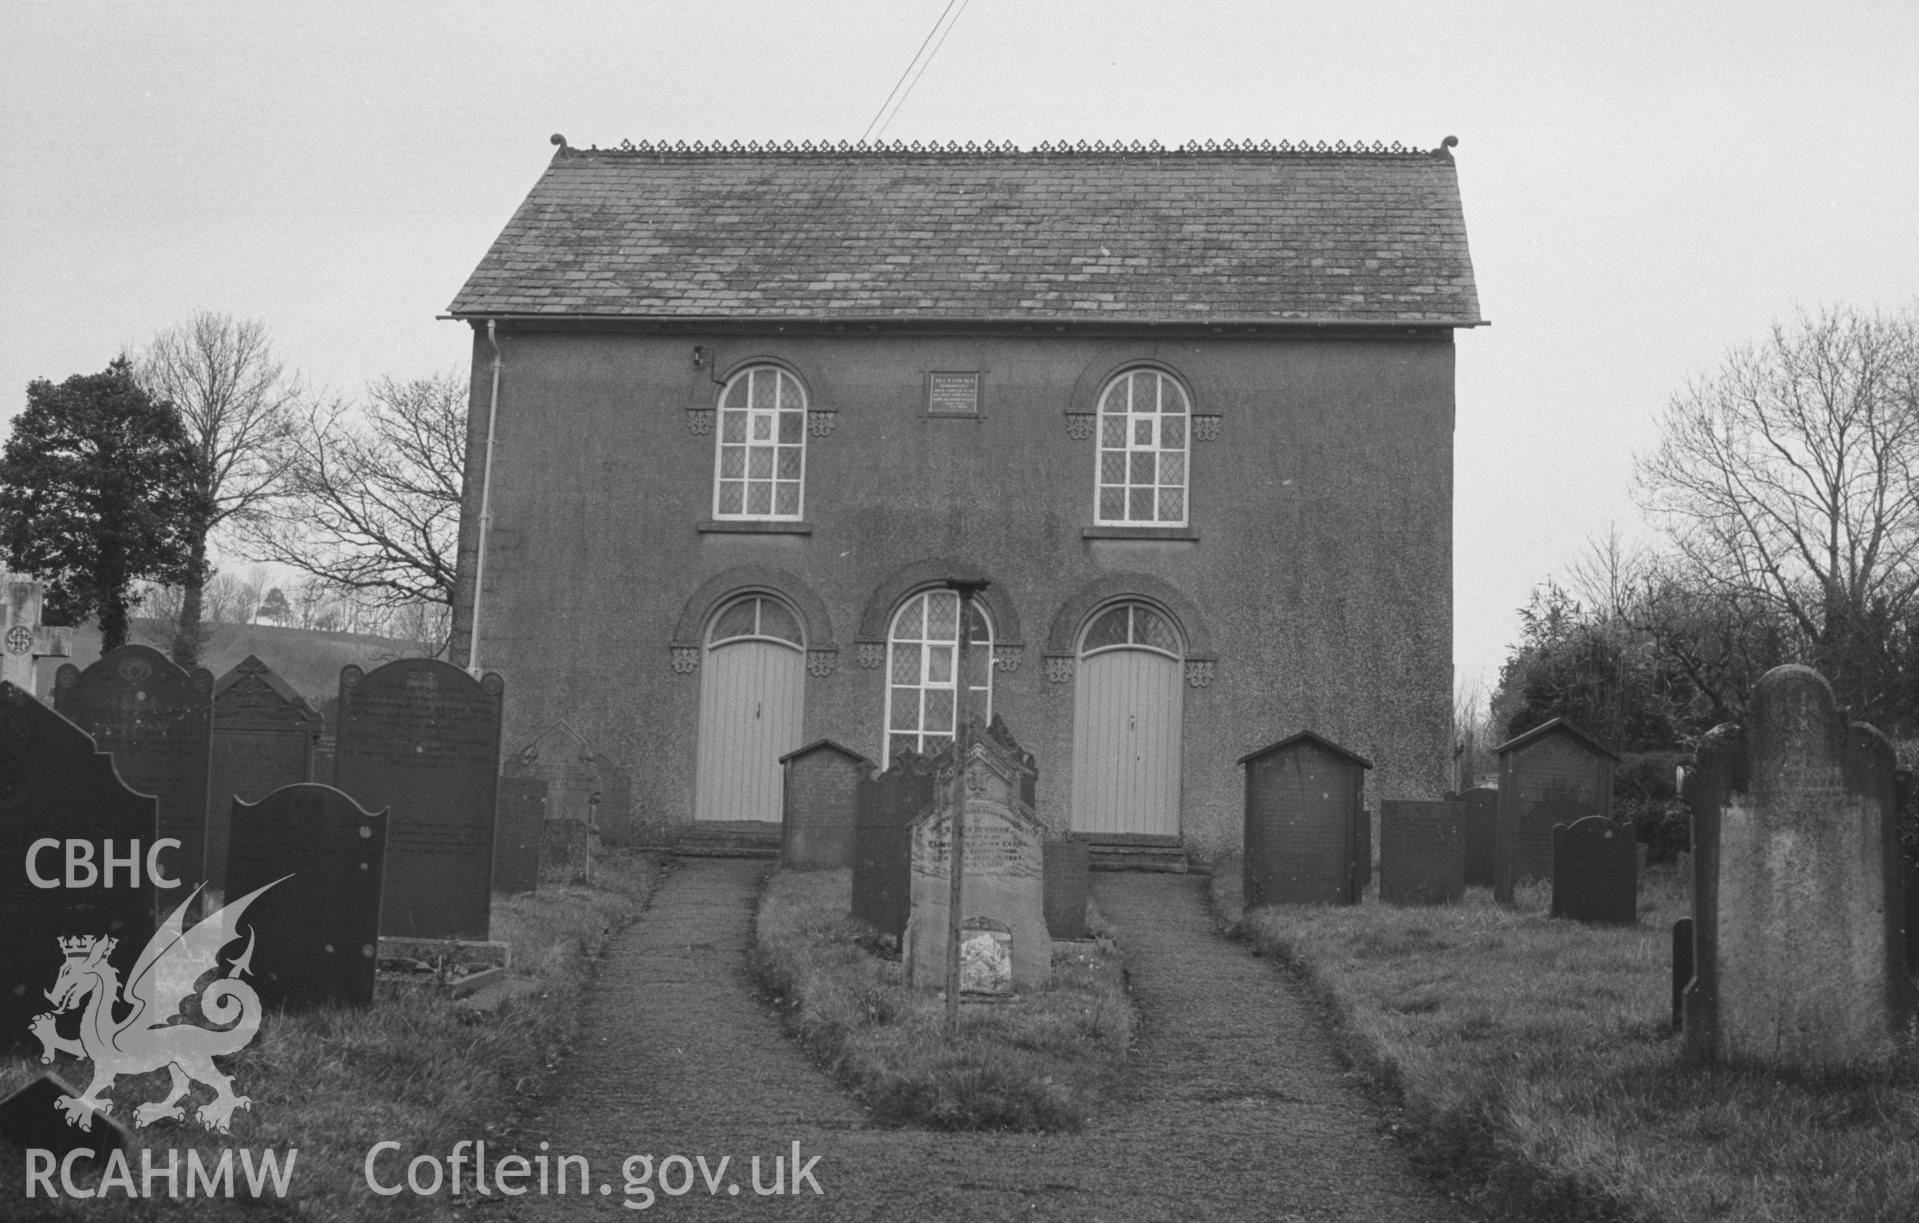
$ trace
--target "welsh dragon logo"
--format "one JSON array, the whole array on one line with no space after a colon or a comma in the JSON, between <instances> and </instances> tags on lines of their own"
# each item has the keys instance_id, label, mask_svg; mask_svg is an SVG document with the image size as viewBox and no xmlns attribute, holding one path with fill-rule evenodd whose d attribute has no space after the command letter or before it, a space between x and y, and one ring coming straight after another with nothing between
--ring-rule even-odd
<instances>
[{"instance_id":1,"label":"welsh dragon logo","mask_svg":"<svg viewBox=\"0 0 1919 1223\"><path fill-rule=\"evenodd\" d=\"M43 1044L42 1063L51 1062L57 1052L94 1062L93 1080L81 1096L62 1096L55 1102L70 1124L90 1131L94 1113L110 1114L115 1104L105 1097L118 1076L168 1069L172 1088L164 1100L139 1105L133 1114L141 1127L162 1119L183 1120L181 1100L194 1080L213 1088L216 1098L199 1108L195 1117L210 1130L228 1133L233 1112L252 1101L233 1092L233 1079L217 1069L212 1058L240 1051L252 1041L260 1025L262 1006L253 987L238 978L249 970L254 944L250 929L245 950L223 975L198 986L203 975L220 972L219 952L238 937L238 922L252 902L281 879L237 899L183 931L184 913L200 891L198 887L169 916L138 957L124 989L109 958L119 940L91 935L58 939L66 960L46 996L54 1009L35 1017L29 1029ZM86 1002L76 1041L55 1030L59 1017ZM200 1016L217 1027L204 1027L187 1021L181 1006L197 993Z\"/></svg>"}]
</instances>

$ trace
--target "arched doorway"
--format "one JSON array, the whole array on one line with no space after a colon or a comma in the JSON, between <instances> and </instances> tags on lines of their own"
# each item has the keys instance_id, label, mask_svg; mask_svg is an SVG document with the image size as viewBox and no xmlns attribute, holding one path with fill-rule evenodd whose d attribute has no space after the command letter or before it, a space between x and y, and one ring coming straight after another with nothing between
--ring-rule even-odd
<instances>
[{"instance_id":1,"label":"arched doorway","mask_svg":"<svg viewBox=\"0 0 1919 1223\"><path fill-rule=\"evenodd\" d=\"M1075 831L1101 834L1175 836L1179 834L1183 640L1177 627L1165 613L1144 603L1128 601L1103 607L1090 618L1078 642L1072 786L1072 826Z\"/></svg>"},{"instance_id":2,"label":"arched doorway","mask_svg":"<svg viewBox=\"0 0 1919 1223\"><path fill-rule=\"evenodd\" d=\"M778 599L754 593L727 603L711 621L704 646L695 790L695 820L780 821L782 789L780 757L801 746L806 643L797 616Z\"/></svg>"}]
</instances>

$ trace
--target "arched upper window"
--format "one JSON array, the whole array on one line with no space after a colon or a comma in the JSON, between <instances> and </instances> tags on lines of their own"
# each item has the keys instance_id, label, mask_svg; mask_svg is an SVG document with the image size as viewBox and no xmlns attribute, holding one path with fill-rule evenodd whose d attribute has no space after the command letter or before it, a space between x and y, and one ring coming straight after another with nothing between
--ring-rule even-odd
<instances>
[{"instance_id":1,"label":"arched upper window","mask_svg":"<svg viewBox=\"0 0 1919 1223\"><path fill-rule=\"evenodd\" d=\"M1153 608L1139 603L1122 603L1102 611L1089 623L1081 642L1081 657L1089 656L1108 650L1125 648L1151 650L1179 660L1184 652L1179 632L1164 614Z\"/></svg>"},{"instance_id":2,"label":"arched upper window","mask_svg":"<svg viewBox=\"0 0 1919 1223\"><path fill-rule=\"evenodd\" d=\"M753 366L734 375L725 385L719 400L713 516L717 519L798 519L802 516L807 403L799 380L777 366Z\"/></svg>"},{"instance_id":3,"label":"arched upper window","mask_svg":"<svg viewBox=\"0 0 1919 1223\"><path fill-rule=\"evenodd\" d=\"M736 640L759 640L775 642L797 648L803 648L803 635L798 619L785 605L770 597L759 595L749 595L730 603L713 619L708 636L708 648Z\"/></svg>"},{"instance_id":4,"label":"arched upper window","mask_svg":"<svg viewBox=\"0 0 1919 1223\"><path fill-rule=\"evenodd\" d=\"M952 739L955 730L954 711L959 598L952 590L928 590L906 600L895 614L889 632L885 764L899 751L930 752ZM981 601L973 600L968 656L969 712L986 721L991 718L992 627Z\"/></svg>"},{"instance_id":5,"label":"arched upper window","mask_svg":"<svg viewBox=\"0 0 1919 1223\"><path fill-rule=\"evenodd\" d=\"M1190 408L1184 388L1170 375L1154 368L1138 368L1121 373L1107 387L1100 398L1096 522L1101 525L1149 525L1182 526L1187 524L1188 460Z\"/></svg>"}]
</instances>

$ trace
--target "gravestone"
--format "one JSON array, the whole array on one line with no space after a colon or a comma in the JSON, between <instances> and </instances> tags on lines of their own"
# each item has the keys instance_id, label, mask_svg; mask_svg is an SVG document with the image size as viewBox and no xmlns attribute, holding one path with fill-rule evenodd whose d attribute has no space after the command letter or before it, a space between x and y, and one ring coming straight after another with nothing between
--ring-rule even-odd
<instances>
[{"instance_id":1,"label":"gravestone","mask_svg":"<svg viewBox=\"0 0 1919 1223\"><path fill-rule=\"evenodd\" d=\"M885 773L861 777L857 791L857 831L852 884L852 915L898 941L904 935L911 908L911 825L921 816L931 811L936 801L937 776L933 758L909 751L897 753Z\"/></svg>"},{"instance_id":2,"label":"gravestone","mask_svg":"<svg viewBox=\"0 0 1919 1223\"><path fill-rule=\"evenodd\" d=\"M780 757L783 773L781 864L793 870L837 869L853 866L857 842L858 795L861 782L872 774L873 762L830 739L822 739Z\"/></svg>"},{"instance_id":3,"label":"gravestone","mask_svg":"<svg viewBox=\"0 0 1919 1223\"><path fill-rule=\"evenodd\" d=\"M1375 860L1374 813L1371 809L1361 809L1356 828L1358 842L1355 852L1355 862L1357 873L1355 896L1360 897L1372 886Z\"/></svg>"},{"instance_id":4,"label":"gravestone","mask_svg":"<svg viewBox=\"0 0 1919 1223\"><path fill-rule=\"evenodd\" d=\"M1681 1032L1684 1025L1684 995L1694 976L1694 919L1686 917L1673 922L1672 934L1671 1030Z\"/></svg>"},{"instance_id":5,"label":"gravestone","mask_svg":"<svg viewBox=\"0 0 1919 1223\"><path fill-rule=\"evenodd\" d=\"M1554 828L1553 843L1551 916L1586 922L1631 925L1637 921L1638 863L1632 825L1597 816L1590 816Z\"/></svg>"},{"instance_id":6,"label":"gravestone","mask_svg":"<svg viewBox=\"0 0 1919 1223\"><path fill-rule=\"evenodd\" d=\"M543 880L560 884L591 884L592 828L586 821L569 819L547 819L543 826L540 859L540 872Z\"/></svg>"},{"instance_id":7,"label":"gravestone","mask_svg":"<svg viewBox=\"0 0 1919 1223\"><path fill-rule=\"evenodd\" d=\"M1370 869L1370 848L1363 869L1358 855L1370 842L1369 816L1362 804L1364 773L1372 763L1306 730L1244 756L1237 762L1245 768L1243 888L1245 908L1292 903L1356 904Z\"/></svg>"},{"instance_id":8,"label":"gravestone","mask_svg":"<svg viewBox=\"0 0 1919 1223\"><path fill-rule=\"evenodd\" d=\"M1052 938L1066 940L1085 939L1088 935L1086 917L1089 890L1090 846L1077 840L1048 840L1043 843L1044 909L1047 927Z\"/></svg>"},{"instance_id":9,"label":"gravestone","mask_svg":"<svg viewBox=\"0 0 1919 1223\"><path fill-rule=\"evenodd\" d=\"M547 782L547 818L579 821L595 826L610 843L622 843L630 820L630 775L592 747L562 718L532 742L509 757L501 772L504 777L539 777Z\"/></svg>"},{"instance_id":10,"label":"gravestone","mask_svg":"<svg viewBox=\"0 0 1919 1223\"><path fill-rule=\"evenodd\" d=\"M1381 803L1379 897L1383 903L1406 905L1456 904L1464 898L1464 848L1459 826L1459 807L1456 802L1387 800Z\"/></svg>"},{"instance_id":11,"label":"gravestone","mask_svg":"<svg viewBox=\"0 0 1919 1223\"><path fill-rule=\"evenodd\" d=\"M1460 804L1460 826L1464 851L1465 883L1470 887L1490 887L1494 886L1497 813L1497 791L1489 787L1473 787L1457 797Z\"/></svg>"},{"instance_id":12,"label":"gravestone","mask_svg":"<svg viewBox=\"0 0 1919 1223\"><path fill-rule=\"evenodd\" d=\"M254 804L236 796L232 801L228 863L229 895L240 896L267 887L246 911L254 933L250 979L265 1006L292 1011L328 1005L369 1006L373 1001L388 824L387 812L369 813L341 791L319 783L296 783L273 791Z\"/></svg>"},{"instance_id":13,"label":"gravestone","mask_svg":"<svg viewBox=\"0 0 1919 1223\"><path fill-rule=\"evenodd\" d=\"M962 927L959 977L961 994L1004 998L1014 993L1012 933L1003 923L983 918L968 919Z\"/></svg>"},{"instance_id":14,"label":"gravestone","mask_svg":"<svg viewBox=\"0 0 1919 1223\"><path fill-rule=\"evenodd\" d=\"M1611 816L1612 767L1619 758L1564 720L1556 718L1497 747L1501 780L1498 788L1493 893L1498 903L1511 904L1516 886L1531 881L1549 882L1552 877L1552 828L1591 815Z\"/></svg>"},{"instance_id":15,"label":"gravestone","mask_svg":"<svg viewBox=\"0 0 1919 1223\"><path fill-rule=\"evenodd\" d=\"M503 681L491 672L478 681L452 665L428 658L391 661L369 673L354 665L342 669L334 785L368 810L388 810L386 880L381 909L382 936L484 940L488 937Z\"/></svg>"},{"instance_id":16,"label":"gravestone","mask_svg":"<svg viewBox=\"0 0 1919 1223\"><path fill-rule=\"evenodd\" d=\"M56 672L55 709L91 735L99 748L110 753L122 779L136 791L157 796L160 836L181 842L175 856L182 884L190 890L205 880L205 867L213 677L204 667L187 673L157 651L145 645L127 645L110 652L83 670L65 663Z\"/></svg>"},{"instance_id":17,"label":"gravestone","mask_svg":"<svg viewBox=\"0 0 1919 1223\"><path fill-rule=\"evenodd\" d=\"M88 936L119 940L112 959L125 977L153 934L156 891L174 902L188 893L176 880L183 867L179 848L164 844L156 851L157 815L155 798L133 792L119 779L111 759L81 729L9 682L0 681L0 915L0 966L0 1049L41 1050L28 1031L34 1017L50 1010L46 996L66 962L60 939ZM156 888L150 865L172 886ZM69 887L68 853L75 859Z\"/></svg>"},{"instance_id":18,"label":"gravestone","mask_svg":"<svg viewBox=\"0 0 1919 1223\"><path fill-rule=\"evenodd\" d=\"M1905 909L1904 924L1907 968L1909 973L1919 973L1919 863L1908 860L1905 866Z\"/></svg>"},{"instance_id":19,"label":"gravestone","mask_svg":"<svg viewBox=\"0 0 1919 1223\"><path fill-rule=\"evenodd\" d=\"M218 680L214 686L207 833L206 868L208 883L224 889L229 818L234 797L253 804L283 786L312 781L312 747L323 726L319 714L260 659L250 654Z\"/></svg>"},{"instance_id":20,"label":"gravestone","mask_svg":"<svg viewBox=\"0 0 1919 1223\"><path fill-rule=\"evenodd\" d=\"M1905 965L1902 872L1897 840L1898 789L1893 748L1883 734L1835 709L1829 684L1814 669L1785 665L1767 672L1754 687L1743 724L1717 727L1699 745L1697 767L1688 770L1684 795L1693 812L1696 976L1686 996L1685 1030L1688 1047L1707 1060L1820 1071L1883 1060L1913 1013L1913 984Z\"/></svg>"},{"instance_id":21,"label":"gravestone","mask_svg":"<svg viewBox=\"0 0 1919 1223\"><path fill-rule=\"evenodd\" d=\"M42 658L65 658L71 655L72 628L41 625L44 583L0 572L0 682L9 682L28 694L39 696L38 664Z\"/></svg>"},{"instance_id":22,"label":"gravestone","mask_svg":"<svg viewBox=\"0 0 1919 1223\"><path fill-rule=\"evenodd\" d=\"M1010 935L1013 984L1020 989L1044 986L1051 976L1051 939L1045 922L1043 844L1046 832L1023 797L1028 793L1026 755L1006 738L976 732L967 736L960 817L965 820L960 915L963 923L981 918L1004 926ZM935 793L935 806L911 825L911 910L903 945L907 980L915 987L943 987L949 934L953 798L949 785L947 794ZM950 744L935 760L950 764L958 753Z\"/></svg>"},{"instance_id":23,"label":"gravestone","mask_svg":"<svg viewBox=\"0 0 1919 1223\"><path fill-rule=\"evenodd\" d=\"M510 894L536 891L539 882L546 809L547 783L538 777L501 778L498 791L493 862L492 886L495 891Z\"/></svg>"}]
</instances>

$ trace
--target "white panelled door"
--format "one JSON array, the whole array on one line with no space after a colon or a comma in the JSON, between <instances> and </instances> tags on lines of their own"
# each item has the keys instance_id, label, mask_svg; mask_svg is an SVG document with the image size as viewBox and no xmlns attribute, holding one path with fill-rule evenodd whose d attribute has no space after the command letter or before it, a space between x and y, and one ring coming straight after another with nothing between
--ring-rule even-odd
<instances>
[{"instance_id":1,"label":"white panelled door","mask_svg":"<svg viewBox=\"0 0 1919 1223\"><path fill-rule=\"evenodd\" d=\"M1163 615L1143 605L1123 604L1098 613L1082 639L1076 682L1071 825L1075 831L1106 834L1178 836L1179 832L1182 688L1182 650L1178 635Z\"/></svg>"},{"instance_id":2,"label":"white panelled door","mask_svg":"<svg viewBox=\"0 0 1919 1223\"><path fill-rule=\"evenodd\" d=\"M780 821L783 780L779 757L801 746L805 668L805 653L797 618L785 607L769 597L750 596L730 604L714 620L703 661L695 791L695 819Z\"/></svg>"}]
</instances>

